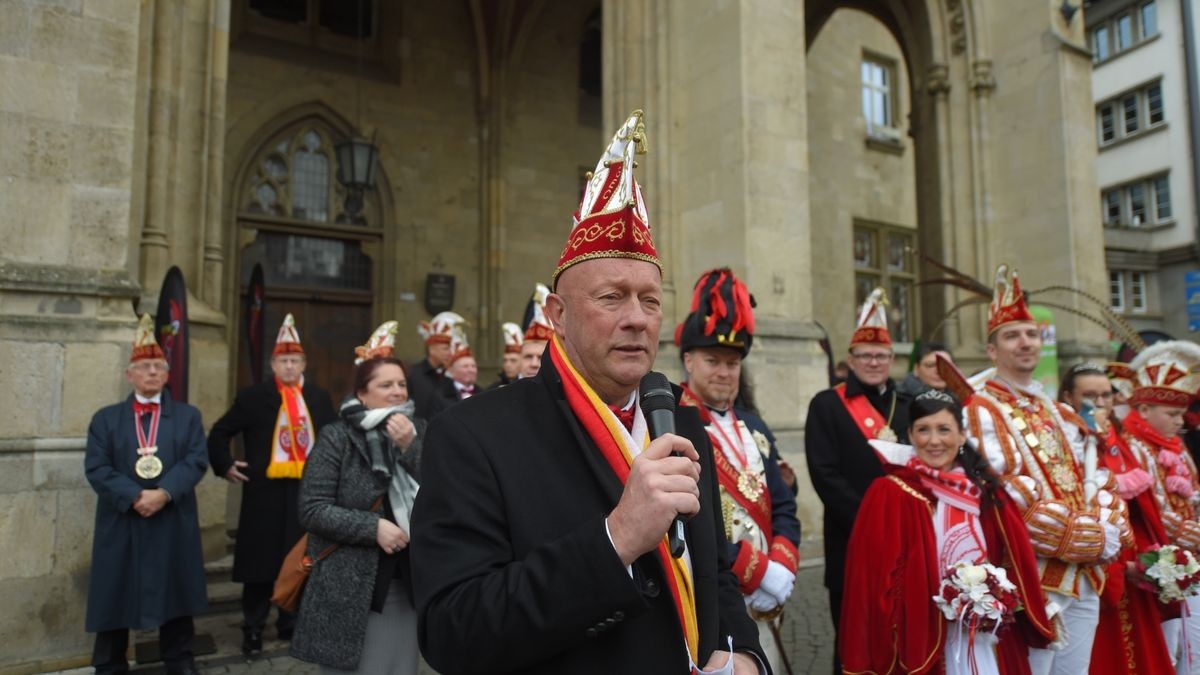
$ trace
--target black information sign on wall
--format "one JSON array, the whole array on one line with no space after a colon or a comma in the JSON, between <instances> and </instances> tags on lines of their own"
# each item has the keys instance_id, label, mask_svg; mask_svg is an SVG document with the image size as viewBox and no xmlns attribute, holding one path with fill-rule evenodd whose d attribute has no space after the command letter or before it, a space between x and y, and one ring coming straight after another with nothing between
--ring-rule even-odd
<instances>
[{"instance_id":1,"label":"black information sign on wall","mask_svg":"<svg viewBox=\"0 0 1200 675\"><path fill-rule=\"evenodd\" d=\"M451 310L454 302L455 277L451 275L438 273L428 273L425 288L425 309L431 316L442 312Z\"/></svg>"}]
</instances>

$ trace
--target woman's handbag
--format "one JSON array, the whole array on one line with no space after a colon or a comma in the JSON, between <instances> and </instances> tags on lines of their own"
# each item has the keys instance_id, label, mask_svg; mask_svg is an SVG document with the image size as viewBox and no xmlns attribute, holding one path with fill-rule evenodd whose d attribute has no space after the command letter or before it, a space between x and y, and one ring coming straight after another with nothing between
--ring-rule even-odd
<instances>
[{"instance_id":1,"label":"woman's handbag","mask_svg":"<svg viewBox=\"0 0 1200 675\"><path fill-rule=\"evenodd\" d=\"M299 608L302 594L314 565L326 558L339 548L342 544L333 544L319 553L315 560L307 554L308 536L305 532L285 557L275 583L271 602L284 611L295 613ZM383 497L381 494L369 511L374 512L382 505Z\"/></svg>"}]
</instances>

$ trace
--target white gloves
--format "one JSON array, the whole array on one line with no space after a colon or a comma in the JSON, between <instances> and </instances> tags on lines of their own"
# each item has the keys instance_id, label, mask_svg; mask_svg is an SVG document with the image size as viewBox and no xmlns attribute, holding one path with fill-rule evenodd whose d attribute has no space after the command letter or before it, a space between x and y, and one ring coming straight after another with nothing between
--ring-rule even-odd
<instances>
[{"instance_id":1,"label":"white gloves","mask_svg":"<svg viewBox=\"0 0 1200 675\"><path fill-rule=\"evenodd\" d=\"M772 595L763 590L761 587L757 589L750 595L745 597L746 603L749 608L759 612L768 612L776 608L779 604L776 598Z\"/></svg>"},{"instance_id":2,"label":"white gloves","mask_svg":"<svg viewBox=\"0 0 1200 675\"><path fill-rule=\"evenodd\" d=\"M796 576L780 563L771 560L758 588L755 593L766 591L775 601L774 605L768 609L784 604L792 592Z\"/></svg>"}]
</instances>

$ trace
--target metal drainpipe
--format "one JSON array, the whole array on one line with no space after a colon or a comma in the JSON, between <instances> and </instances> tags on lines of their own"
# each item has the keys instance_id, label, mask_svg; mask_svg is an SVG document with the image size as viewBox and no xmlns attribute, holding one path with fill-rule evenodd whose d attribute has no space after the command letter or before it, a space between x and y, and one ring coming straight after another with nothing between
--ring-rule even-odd
<instances>
[{"instance_id":1,"label":"metal drainpipe","mask_svg":"<svg viewBox=\"0 0 1200 675\"><path fill-rule=\"evenodd\" d=\"M1193 12L1191 0L1180 0L1183 21L1185 62L1188 102L1192 176L1194 232L1192 247L1194 257L1200 261L1200 202L1200 164L1200 94L1200 75L1197 71L1197 54Z\"/></svg>"}]
</instances>

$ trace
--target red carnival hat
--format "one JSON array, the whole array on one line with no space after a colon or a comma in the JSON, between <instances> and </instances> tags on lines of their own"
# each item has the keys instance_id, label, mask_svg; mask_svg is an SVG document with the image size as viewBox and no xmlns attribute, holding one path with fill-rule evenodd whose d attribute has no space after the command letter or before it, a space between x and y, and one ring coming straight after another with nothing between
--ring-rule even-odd
<instances>
[{"instance_id":1,"label":"red carnival hat","mask_svg":"<svg viewBox=\"0 0 1200 675\"><path fill-rule=\"evenodd\" d=\"M371 358L389 358L394 357L394 344L398 326L397 321L387 321L379 326L372 334L366 344L355 348L356 357L355 366Z\"/></svg>"},{"instance_id":2,"label":"red carnival hat","mask_svg":"<svg viewBox=\"0 0 1200 675\"><path fill-rule=\"evenodd\" d=\"M143 314L140 319L136 331L130 358L130 364L142 360L157 359L166 360L165 354L157 342L154 331L154 322L149 314Z\"/></svg>"},{"instance_id":3,"label":"red carnival hat","mask_svg":"<svg viewBox=\"0 0 1200 675\"><path fill-rule=\"evenodd\" d=\"M538 283L535 286L535 291L528 304L526 311L524 341L542 341L549 342L554 334L554 328L545 313L546 300L551 291L544 284Z\"/></svg>"},{"instance_id":4,"label":"red carnival hat","mask_svg":"<svg viewBox=\"0 0 1200 675\"><path fill-rule=\"evenodd\" d=\"M988 329L989 337L1001 327L1010 323L1027 322L1036 322L1028 308L1025 297L1020 287L1017 270L1009 268L1008 263L1002 263L997 268L992 299L989 312Z\"/></svg>"},{"instance_id":5,"label":"red carnival hat","mask_svg":"<svg viewBox=\"0 0 1200 675\"><path fill-rule=\"evenodd\" d=\"M877 287L871 293L862 306L859 315L856 328L850 340L850 348L860 345L872 344L891 347L892 343L888 329L886 308L889 303L884 288Z\"/></svg>"},{"instance_id":6,"label":"red carnival hat","mask_svg":"<svg viewBox=\"0 0 1200 675\"><path fill-rule=\"evenodd\" d=\"M552 278L552 286L568 267L587 260L601 258L630 258L654 263L661 272L662 266L653 243L641 190L634 176L634 155L647 153L642 110L635 110L614 136L604 155L590 176L578 209L573 218L573 227Z\"/></svg>"},{"instance_id":7,"label":"red carnival hat","mask_svg":"<svg viewBox=\"0 0 1200 675\"><path fill-rule=\"evenodd\" d=\"M451 365L459 359L473 355L461 323L457 324L452 330L450 341L450 350L451 354L447 365Z\"/></svg>"},{"instance_id":8,"label":"red carnival hat","mask_svg":"<svg viewBox=\"0 0 1200 675\"><path fill-rule=\"evenodd\" d=\"M298 354L303 355L304 353L295 324L293 315L289 312L285 317L280 328L273 351L272 356L278 356L284 354Z\"/></svg>"},{"instance_id":9,"label":"red carnival hat","mask_svg":"<svg viewBox=\"0 0 1200 675\"><path fill-rule=\"evenodd\" d=\"M1162 405L1181 408L1188 408L1200 387L1200 347L1194 343L1181 340L1171 340L1155 343L1139 353L1129 365L1136 370L1135 388L1129 403L1135 404Z\"/></svg>"},{"instance_id":10,"label":"red carnival hat","mask_svg":"<svg viewBox=\"0 0 1200 675\"><path fill-rule=\"evenodd\" d=\"M438 314L429 321L421 321L418 327L418 332L426 345L442 343L449 344L455 327L466 322L464 318L453 312L446 311Z\"/></svg>"},{"instance_id":11,"label":"red carnival hat","mask_svg":"<svg viewBox=\"0 0 1200 675\"><path fill-rule=\"evenodd\" d=\"M1137 379L1137 372L1126 363L1120 362L1110 362L1105 365L1106 373L1113 386L1114 390L1128 398L1132 397Z\"/></svg>"},{"instance_id":12,"label":"red carnival hat","mask_svg":"<svg viewBox=\"0 0 1200 675\"><path fill-rule=\"evenodd\" d=\"M519 354L523 343L523 332L521 328L517 323L507 322L501 325L505 344L505 353Z\"/></svg>"}]
</instances>

